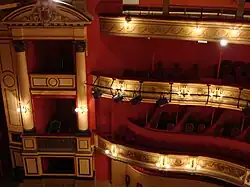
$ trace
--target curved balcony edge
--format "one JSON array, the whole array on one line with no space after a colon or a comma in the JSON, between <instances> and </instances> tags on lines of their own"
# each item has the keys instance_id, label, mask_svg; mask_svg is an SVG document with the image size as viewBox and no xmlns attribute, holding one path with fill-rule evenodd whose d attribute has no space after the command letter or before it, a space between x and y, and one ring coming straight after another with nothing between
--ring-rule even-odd
<instances>
[{"instance_id":1,"label":"curved balcony edge","mask_svg":"<svg viewBox=\"0 0 250 187\"><path fill-rule=\"evenodd\" d=\"M142 98L142 102L154 103L162 96L166 97L169 101L169 104L186 105L200 106L211 107L223 108L235 110L241 110L246 107L248 107L248 103L250 102L250 89L245 89L237 87L229 86L215 85L192 83L183 83L161 82L156 82L144 81L142 84L140 81L132 80L119 79L115 79L111 77L97 76L93 75L93 82L92 86L99 88L102 93L102 97L107 98L111 98L118 93L122 93L124 97L124 101L130 101L135 95L141 94Z\"/></svg>"},{"instance_id":2,"label":"curved balcony edge","mask_svg":"<svg viewBox=\"0 0 250 187\"><path fill-rule=\"evenodd\" d=\"M199 156L179 155L164 155L162 154L144 151L117 144L112 143L112 142L101 137L95 134L95 145L102 153L106 155L112 159L134 165L138 165L145 168L158 170L172 172L180 172L190 174L201 175L214 178L231 183L236 185L243 186L250 186L250 169L240 165L230 162L210 157Z\"/></svg>"}]
</instances>

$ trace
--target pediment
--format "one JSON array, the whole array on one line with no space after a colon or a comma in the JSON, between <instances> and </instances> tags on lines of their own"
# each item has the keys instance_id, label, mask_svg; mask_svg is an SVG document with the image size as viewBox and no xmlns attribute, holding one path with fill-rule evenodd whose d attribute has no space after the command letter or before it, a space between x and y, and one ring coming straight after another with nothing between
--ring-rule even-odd
<instances>
[{"instance_id":1,"label":"pediment","mask_svg":"<svg viewBox=\"0 0 250 187\"><path fill-rule=\"evenodd\" d=\"M46 5L44 6L40 4L33 4L24 6L17 9L13 11L2 19L3 23L4 24L10 26L35 27L39 26L46 27L57 27L55 26L64 27L81 27L87 24L90 24L92 20L92 17L86 13L83 13L78 11L71 6L70 6L63 4L53 2L53 5L51 6Z\"/></svg>"}]
</instances>

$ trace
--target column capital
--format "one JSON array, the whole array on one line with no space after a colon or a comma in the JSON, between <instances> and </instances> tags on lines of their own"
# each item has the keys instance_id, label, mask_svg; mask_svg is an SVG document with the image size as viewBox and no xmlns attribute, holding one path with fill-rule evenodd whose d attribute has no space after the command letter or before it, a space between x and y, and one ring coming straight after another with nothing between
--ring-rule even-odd
<instances>
[{"instance_id":1,"label":"column capital","mask_svg":"<svg viewBox=\"0 0 250 187\"><path fill-rule=\"evenodd\" d=\"M26 44L25 41L21 40L14 40L13 43L14 48L16 52L25 52L26 48Z\"/></svg>"},{"instance_id":2,"label":"column capital","mask_svg":"<svg viewBox=\"0 0 250 187\"><path fill-rule=\"evenodd\" d=\"M86 50L86 41L84 40L78 40L80 41L75 41L74 43L76 48L76 52L85 52Z\"/></svg>"}]
</instances>

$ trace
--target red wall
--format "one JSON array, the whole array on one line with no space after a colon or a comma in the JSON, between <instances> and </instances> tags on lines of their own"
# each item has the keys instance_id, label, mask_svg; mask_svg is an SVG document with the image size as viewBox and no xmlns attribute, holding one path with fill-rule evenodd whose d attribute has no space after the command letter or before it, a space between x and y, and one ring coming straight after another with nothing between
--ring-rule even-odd
<instances>
[{"instance_id":1,"label":"red wall","mask_svg":"<svg viewBox=\"0 0 250 187\"><path fill-rule=\"evenodd\" d=\"M96 180L101 181L109 181L111 178L111 162L110 158L105 155L102 154L97 151L96 152L94 159L95 165L95 170Z\"/></svg>"},{"instance_id":2,"label":"red wall","mask_svg":"<svg viewBox=\"0 0 250 187\"><path fill-rule=\"evenodd\" d=\"M33 108L34 120L36 131L37 134L41 134L45 133L52 116L56 110L56 101L52 99L48 99L43 97L33 97Z\"/></svg>"},{"instance_id":3,"label":"red wall","mask_svg":"<svg viewBox=\"0 0 250 187\"><path fill-rule=\"evenodd\" d=\"M236 8L237 6L238 0L170 0L169 4L170 3L172 5L183 5L194 6L215 7L231 7Z\"/></svg>"}]
</instances>

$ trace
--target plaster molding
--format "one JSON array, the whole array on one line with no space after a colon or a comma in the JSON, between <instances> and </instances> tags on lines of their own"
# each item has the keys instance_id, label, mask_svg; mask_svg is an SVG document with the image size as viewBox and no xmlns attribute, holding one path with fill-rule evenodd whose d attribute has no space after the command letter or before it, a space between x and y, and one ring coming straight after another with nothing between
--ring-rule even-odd
<instances>
[{"instance_id":1,"label":"plaster molding","mask_svg":"<svg viewBox=\"0 0 250 187\"><path fill-rule=\"evenodd\" d=\"M249 34L250 36L250 26L247 24L237 23L215 22L202 22L188 21L149 19L138 18L134 18L127 24L124 17L100 17L100 28L101 32L106 34L118 36L141 37L162 38L171 39L192 40L199 41L197 40L215 41L219 41L222 39L227 39L229 43L248 44L250 43ZM196 30L198 26L199 30Z\"/></svg>"}]
</instances>

